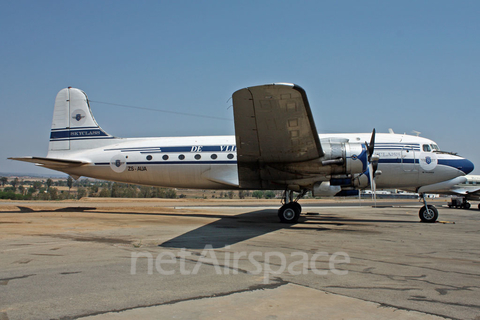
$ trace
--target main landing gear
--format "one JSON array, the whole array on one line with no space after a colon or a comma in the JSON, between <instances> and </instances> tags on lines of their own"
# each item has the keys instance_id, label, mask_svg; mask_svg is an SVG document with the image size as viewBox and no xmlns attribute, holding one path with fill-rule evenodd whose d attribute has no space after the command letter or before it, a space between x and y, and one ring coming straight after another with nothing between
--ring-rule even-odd
<instances>
[{"instance_id":1,"label":"main landing gear","mask_svg":"<svg viewBox=\"0 0 480 320\"><path fill-rule=\"evenodd\" d=\"M307 190L303 190L294 201L293 196L293 190L285 190L282 201L283 205L279 208L278 213L279 220L283 223L288 223L292 224L297 222L300 216L302 208L298 201L306 194Z\"/></svg>"},{"instance_id":2,"label":"main landing gear","mask_svg":"<svg viewBox=\"0 0 480 320\"><path fill-rule=\"evenodd\" d=\"M435 206L427 204L425 194L422 194L423 201L424 205L420 210L419 212L419 216L422 222L429 223L435 223L438 218L438 211Z\"/></svg>"}]
</instances>

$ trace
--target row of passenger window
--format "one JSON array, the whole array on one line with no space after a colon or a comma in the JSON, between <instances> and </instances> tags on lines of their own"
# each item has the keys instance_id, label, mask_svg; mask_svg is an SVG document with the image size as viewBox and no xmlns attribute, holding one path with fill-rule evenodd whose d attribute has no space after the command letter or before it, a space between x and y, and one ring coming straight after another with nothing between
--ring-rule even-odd
<instances>
[{"instance_id":1,"label":"row of passenger window","mask_svg":"<svg viewBox=\"0 0 480 320\"><path fill-rule=\"evenodd\" d=\"M218 158L217 154L211 154L210 157L212 160L216 160ZM183 154L178 155L178 157L179 160L183 160L185 159L185 155ZM197 160L200 160L202 156L199 154L195 154L194 158ZM169 160L169 155L166 155L166 154L162 156L162 159L166 161L167 160ZM153 160L153 156L151 155L147 155L146 158L149 161ZM227 157L229 159L233 159L234 157L234 155L232 154L228 154Z\"/></svg>"}]
</instances>

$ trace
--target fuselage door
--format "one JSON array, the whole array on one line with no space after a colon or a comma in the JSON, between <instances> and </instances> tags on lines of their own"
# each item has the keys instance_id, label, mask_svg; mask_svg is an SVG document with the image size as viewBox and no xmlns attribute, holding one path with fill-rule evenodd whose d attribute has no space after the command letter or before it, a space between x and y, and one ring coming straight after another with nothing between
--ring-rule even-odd
<instances>
[{"instance_id":1,"label":"fuselage door","mask_svg":"<svg viewBox=\"0 0 480 320\"><path fill-rule=\"evenodd\" d=\"M417 166L418 160L417 162L415 150L413 147L409 146L403 146L402 151L401 159L402 165L403 170L406 172L412 172L417 171Z\"/></svg>"}]
</instances>

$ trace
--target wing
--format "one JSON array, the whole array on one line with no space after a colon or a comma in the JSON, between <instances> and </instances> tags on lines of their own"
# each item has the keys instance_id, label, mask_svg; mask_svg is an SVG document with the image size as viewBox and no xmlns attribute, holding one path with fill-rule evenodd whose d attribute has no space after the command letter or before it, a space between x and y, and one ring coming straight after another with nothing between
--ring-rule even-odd
<instances>
[{"instance_id":1,"label":"wing","mask_svg":"<svg viewBox=\"0 0 480 320\"><path fill-rule=\"evenodd\" d=\"M464 196L469 200L475 200L480 198L480 187L474 187L471 186L467 187L463 187L455 188L452 190L452 194L457 195Z\"/></svg>"},{"instance_id":2,"label":"wing","mask_svg":"<svg viewBox=\"0 0 480 320\"><path fill-rule=\"evenodd\" d=\"M467 194L467 199L476 200L480 199L480 187L479 189L473 190L468 191Z\"/></svg>"},{"instance_id":3,"label":"wing","mask_svg":"<svg viewBox=\"0 0 480 320\"><path fill-rule=\"evenodd\" d=\"M287 178L284 173L268 170L268 164L286 164L307 161L319 158L324 155L305 91L299 86L292 84L272 84L245 88L237 91L233 95L233 103L240 188L266 188L270 180L283 180Z\"/></svg>"}]
</instances>

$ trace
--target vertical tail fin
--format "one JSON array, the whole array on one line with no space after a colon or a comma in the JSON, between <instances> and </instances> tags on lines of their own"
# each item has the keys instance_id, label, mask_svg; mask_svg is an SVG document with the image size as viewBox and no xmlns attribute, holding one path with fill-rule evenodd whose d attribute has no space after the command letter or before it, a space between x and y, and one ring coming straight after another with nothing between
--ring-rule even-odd
<instances>
[{"instance_id":1,"label":"vertical tail fin","mask_svg":"<svg viewBox=\"0 0 480 320\"><path fill-rule=\"evenodd\" d=\"M86 93L78 89L69 87L61 90L56 97L50 137L49 151L65 151L65 152L98 147L113 143L110 140L115 138L104 131L96 122L91 111Z\"/></svg>"}]
</instances>

